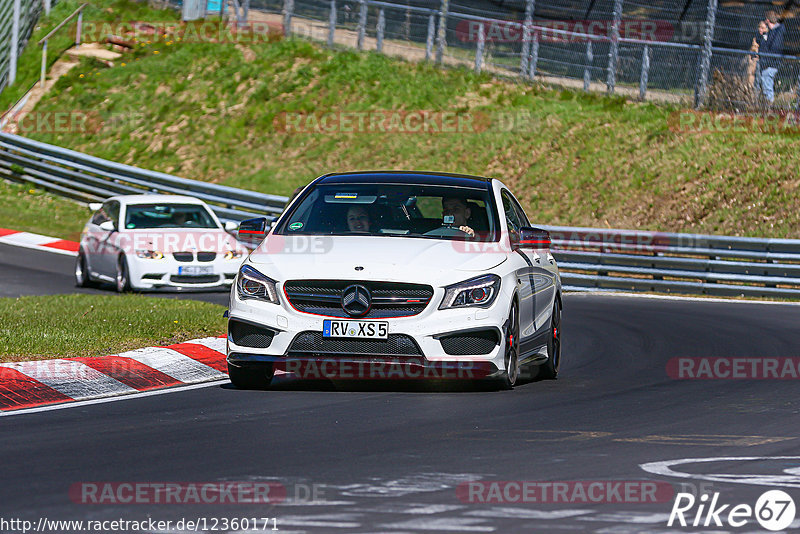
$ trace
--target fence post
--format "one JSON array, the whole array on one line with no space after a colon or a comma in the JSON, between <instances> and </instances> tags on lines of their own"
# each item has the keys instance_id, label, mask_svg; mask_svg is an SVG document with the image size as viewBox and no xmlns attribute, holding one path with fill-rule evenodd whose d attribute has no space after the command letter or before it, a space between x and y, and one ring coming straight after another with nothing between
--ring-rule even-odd
<instances>
[{"instance_id":1,"label":"fence post","mask_svg":"<svg viewBox=\"0 0 800 534\"><path fill-rule=\"evenodd\" d=\"M533 38L533 42L532 42L530 58L528 68L528 78L531 82L534 80L537 68L538 63L539 47L539 39L538 32L535 32Z\"/></svg>"},{"instance_id":2,"label":"fence post","mask_svg":"<svg viewBox=\"0 0 800 534\"><path fill-rule=\"evenodd\" d=\"M434 40L435 30L435 12L430 12L428 20L428 29L426 43L426 53L425 58L427 62L432 58Z\"/></svg>"},{"instance_id":3,"label":"fence post","mask_svg":"<svg viewBox=\"0 0 800 534\"><path fill-rule=\"evenodd\" d=\"M43 45L42 54L42 59L40 77L40 87L44 87L46 77L47 57L48 41L44 41Z\"/></svg>"},{"instance_id":4,"label":"fence post","mask_svg":"<svg viewBox=\"0 0 800 534\"><path fill-rule=\"evenodd\" d=\"M357 50L363 50L363 47L365 36L367 20L367 4L365 0L359 0L360 7L359 14L359 19L357 31Z\"/></svg>"},{"instance_id":5,"label":"fence post","mask_svg":"<svg viewBox=\"0 0 800 534\"><path fill-rule=\"evenodd\" d=\"M650 64L650 52L649 45L645 45L643 51L641 72L640 76L639 93L639 98L642 102L645 100L647 88Z\"/></svg>"},{"instance_id":6,"label":"fence post","mask_svg":"<svg viewBox=\"0 0 800 534\"><path fill-rule=\"evenodd\" d=\"M284 0L283 15L284 36L287 37L291 36L291 23L293 12L294 4L294 0Z\"/></svg>"},{"instance_id":7,"label":"fence post","mask_svg":"<svg viewBox=\"0 0 800 534\"><path fill-rule=\"evenodd\" d=\"M244 0L243 5L242 3L243 11L243 22L246 23L249 19L250 0Z\"/></svg>"},{"instance_id":8,"label":"fence post","mask_svg":"<svg viewBox=\"0 0 800 534\"><path fill-rule=\"evenodd\" d=\"M527 75L528 69L532 20L535 8L535 0L526 0L526 5L523 26L523 37L520 68L521 75L525 78Z\"/></svg>"},{"instance_id":9,"label":"fence post","mask_svg":"<svg viewBox=\"0 0 800 534\"><path fill-rule=\"evenodd\" d=\"M376 49L378 53L382 52L384 36L385 26L385 17L384 10L382 7L379 11L377 24L376 31Z\"/></svg>"},{"instance_id":10,"label":"fence post","mask_svg":"<svg viewBox=\"0 0 800 534\"><path fill-rule=\"evenodd\" d=\"M329 48L334 48L334 39L337 15L336 10L336 0L331 0L330 4L329 25L328 41L327 42Z\"/></svg>"},{"instance_id":11,"label":"fence post","mask_svg":"<svg viewBox=\"0 0 800 534\"><path fill-rule=\"evenodd\" d=\"M20 10L21 12L20 0L14 0L13 8L12 21L11 41L10 44L11 48L9 62L8 85L11 86L15 82L17 70L19 47Z\"/></svg>"},{"instance_id":12,"label":"fence post","mask_svg":"<svg viewBox=\"0 0 800 534\"><path fill-rule=\"evenodd\" d=\"M475 60L474 71L480 74L482 66L485 43L484 25L480 23L479 29Z\"/></svg>"},{"instance_id":13,"label":"fence post","mask_svg":"<svg viewBox=\"0 0 800 534\"><path fill-rule=\"evenodd\" d=\"M609 54L609 60L607 78L607 89L609 94L613 94L615 90L616 80L616 71L618 63L619 51L620 25L623 6L623 0L614 0L613 21L611 31L611 38Z\"/></svg>"},{"instance_id":14,"label":"fence post","mask_svg":"<svg viewBox=\"0 0 800 534\"><path fill-rule=\"evenodd\" d=\"M712 44L714 35L716 14L718 5L718 0L709 0L708 5L707 17L705 25L704 36L704 44L702 52L699 77L695 94L695 108L699 108L704 105L707 92L707 88L712 55Z\"/></svg>"},{"instance_id":15,"label":"fence post","mask_svg":"<svg viewBox=\"0 0 800 534\"><path fill-rule=\"evenodd\" d=\"M441 0L441 10L439 16L439 22L437 39L436 60L436 64L442 64L444 53L446 46L446 40L447 18L449 6L449 0Z\"/></svg>"},{"instance_id":16,"label":"fence post","mask_svg":"<svg viewBox=\"0 0 800 534\"><path fill-rule=\"evenodd\" d=\"M593 52L592 41L588 40L587 44L586 57L587 62L584 71L584 91L589 91L591 79L591 67L593 64L594 56Z\"/></svg>"},{"instance_id":17,"label":"fence post","mask_svg":"<svg viewBox=\"0 0 800 534\"><path fill-rule=\"evenodd\" d=\"M79 11L77 19L75 43L78 47L81 43L82 31L83 11Z\"/></svg>"},{"instance_id":18,"label":"fence post","mask_svg":"<svg viewBox=\"0 0 800 534\"><path fill-rule=\"evenodd\" d=\"M49 15L51 8L51 0L44 0L44 7L45 15Z\"/></svg>"}]
</instances>

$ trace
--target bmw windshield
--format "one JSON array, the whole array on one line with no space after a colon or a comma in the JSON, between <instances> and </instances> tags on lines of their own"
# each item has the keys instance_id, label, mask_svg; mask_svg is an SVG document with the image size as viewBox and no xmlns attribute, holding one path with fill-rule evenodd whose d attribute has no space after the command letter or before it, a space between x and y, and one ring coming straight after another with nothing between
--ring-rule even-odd
<instances>
[{"instance_id":1,"label":"bmw windshield","mask_svg":"<svg viewBox=\"0 0 800 534\"><path fill-rule=\"evenodd\" d=\"M498 232L496 211L488 189L433 185L395 184L333 184L318 184L300 200L276 230L277 234L396 236L441 239L476 239L496 241Z\"/></svg>"}]
</instances>

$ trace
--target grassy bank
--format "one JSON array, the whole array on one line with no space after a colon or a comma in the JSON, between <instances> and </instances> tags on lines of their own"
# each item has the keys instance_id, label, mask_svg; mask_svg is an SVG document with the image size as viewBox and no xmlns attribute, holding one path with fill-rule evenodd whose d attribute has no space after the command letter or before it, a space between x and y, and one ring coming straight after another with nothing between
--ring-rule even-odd
<instances>
[{"instance_id":1,"label":"grassy bank","mask_svg":"<svg viewBox=\"0 0 800 534\"><path fill-rule=\"evenodd\" d=\"M168 43L163 41L140 46L126 65L104 70L87 61L60 81L51 95L39 104L37 111L95 110L107 117L115 117L114 125L93 133L31 133L32 137L110 159L183 176L278 194L288 194L325 171L362 169L430 169L486 175L504 179L521 198L532 219L540 223L759 236L800 237L800 177L800 153L796 136L749 133L684 134L671 131L668 124L674 109L601 96L500 81L462 69L440 71L428 64L410 64L373 53L333 52L301 40L256 44ZM364 132L287 133L281 126L284 113L343 111L415 110L443 111L494 118L493 126L475 133L386 133ZM500 115L518 117L511 131L502 131L495 120Z\"/></svg>"},{"instance_id":2,"label":"grassy bank","mask_svg":"<svg viewBox=\"0 0 800 534\"><path fill-rule=\"evenodd\" d=\"M22 361L60 357L102 356L147 346L172 344L196 338L221 335L225 332L224 307L199 301L156 298L137 295L97 295L76 294L40 297L0 298L0 361Z\"/></svg>"},{"instance_id":3,"label":"grassy bank","mask_svg":"<svg viewBox=\"0 0 800 534\"><path fill-rule=\"evenodd\" d=\"M0 228L6 228L31 232L75 241L79 240L81 230L90 216L90 212L87 207L67 199L48 194L39 189L21 184L11 183L0 179Z\"/></svg>"}]
</instances>

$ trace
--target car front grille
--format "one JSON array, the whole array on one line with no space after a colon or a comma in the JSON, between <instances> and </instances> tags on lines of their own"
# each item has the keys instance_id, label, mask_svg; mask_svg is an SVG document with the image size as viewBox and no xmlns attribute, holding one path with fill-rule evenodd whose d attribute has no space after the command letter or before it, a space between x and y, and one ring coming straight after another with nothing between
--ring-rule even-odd
<instances>
[{"instance_id":1,"label":"car front grille","mask_svg":"<svg viewBox=\"0 0 800 534\"><path fill-rule=\"evenodd\" d=\"M191 284L205 284L217 282L219 281L219 275L170 275L170 281L174 283Z\"/></svg>"},{"instance_id":2,"label":"car front grille","mask_svg":"<svg viewBox=\"0 0 800 534\"><path fill-rule=\"evenodd\" d=\"M390 334L386 340L363 339L329 338L323 337L321 332L313 331L304 331L297 335L288 350L288 355L292 356L301 355L337 355L344 356L351 355L374 356L422 356L422 352L414 340L409 336L402 334Z\"/></svg>"},{"instance_id":3,"label":"car front grille","mask_svg":"<svg viewBox=\"0 0 800 534\"><path fill-rule=\"evenodd\" d=\"M451 355L484 355L492 352L499 342L497 331L489 329L483 330L453 334L441 337L440 340L442 347L446 354Z\"/></svg>"},{"instance_id":4,"label":"car front grille","mask_svg":"<svg viewBox=\"0 0 800 534\"><path fill-rule=\"evenodd\" d=\"M173 255L174 259L179 262L193 262L194 257L192 252L174 252Z\"/></svg>"},{"instance_id":5,"label":"car front grille","mask_svg":"<svg viewBox=\"0 0 800 534\"><path fill-rule=\"evenodd\" d=\"M197 260L200 262L209 262L213 261L216 257L217 254L214 252L198 252L197 255Z\"/></svg>"},{"instance_id":6,"label":"car front grille","mask_svg":"<svg viewBox=\"0 0 800 534\"><path fill-rule=\"evenodd\" d=\"M344 289L355 284L363 285L371 292L372 306L368 313L358 319L388 318L417 315L425 309L433 295L433 288L429 285L405 283L363 281L292 280L284 284L285 294L294 308L302 312L337 317L351 317L341 307L341 297Z\"/></svg>"}]
</instances>

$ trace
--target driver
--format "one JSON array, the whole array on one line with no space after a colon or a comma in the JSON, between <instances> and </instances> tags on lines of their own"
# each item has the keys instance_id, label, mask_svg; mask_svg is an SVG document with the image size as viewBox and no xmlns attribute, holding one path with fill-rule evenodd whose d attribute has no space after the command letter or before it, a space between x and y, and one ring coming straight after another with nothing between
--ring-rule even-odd
<instances>
[{"instance_id":1,"label":"driver","mask_svg":"<svg viewBox=\"0 0 800 534\"><path fill-rule=\"evenodd\" d=\"M471 227L467 226L467 220L471 215L471 210L465 198L454 196L452 197L443 197L442 202L442 213L443 217L450 216L454 218L452 225L461 231L467 234L471 237L475 237L475 232Z\"/></svg>"},{"instance_id":2,"label":"driver","mask_svg":"<svg viewBox=\"0 0 800 534\"><path fill-rule=\"evenodd\" d=\"M366 207L359 205L354 205L349 208L347 212L347 223L350 232L357 233L370 233L371 219Z\"/></svg>"}]
</instances>

